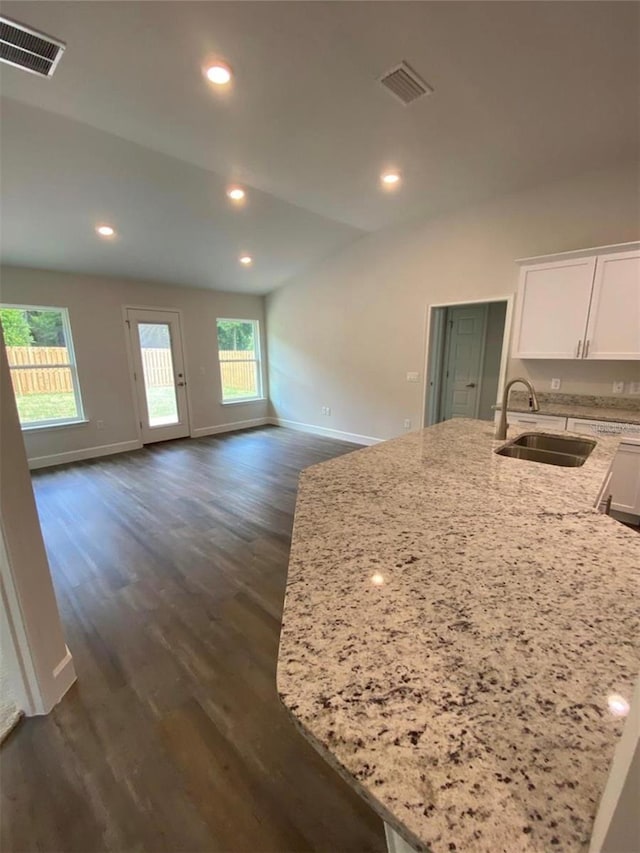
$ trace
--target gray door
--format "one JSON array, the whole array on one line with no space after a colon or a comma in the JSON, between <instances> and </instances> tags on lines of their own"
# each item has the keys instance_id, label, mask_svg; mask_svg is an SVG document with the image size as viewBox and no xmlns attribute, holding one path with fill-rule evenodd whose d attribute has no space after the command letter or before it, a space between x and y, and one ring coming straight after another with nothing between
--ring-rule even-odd
<instances>
[{"instance_id":1,"label":"gray door","mask_svg":"<svg viewBox=\"0 0 640 853\"><path fill-rule=\"evenodd\" d=\"M447 323L445 343L443 394L441 411L444 420L456 417L476 418L478 413L486 328L487 309L486 305L470 305L449 308L447 314Z\"/></svg>"}]
</instances>

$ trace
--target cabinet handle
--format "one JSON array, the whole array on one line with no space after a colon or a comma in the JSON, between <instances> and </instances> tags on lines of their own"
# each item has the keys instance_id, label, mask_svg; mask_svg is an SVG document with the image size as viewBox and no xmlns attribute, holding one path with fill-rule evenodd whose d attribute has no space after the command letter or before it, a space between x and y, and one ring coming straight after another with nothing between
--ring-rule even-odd
<instances>
[{"instance_id":1,"label":"cabinet handle","mask_svg":"<svg viewBox=\"0 0 640 853\"><path fill-rule=\"evenodd\" d=\"M576 358L580 358L581 352L582 341L580 338L578 341L576 354Z\"/></svg>"},{"instance_id":2,"label":"cabinet handle","mask_svg":"<svg viewBox=\"0 0 640 853\"><path fill-rule=\"evenodd\" d=\"M588 340L587 338L585 345L584 356L582 357L588 357L590 342L589 338Z\"/></svg>"}]
</instances>

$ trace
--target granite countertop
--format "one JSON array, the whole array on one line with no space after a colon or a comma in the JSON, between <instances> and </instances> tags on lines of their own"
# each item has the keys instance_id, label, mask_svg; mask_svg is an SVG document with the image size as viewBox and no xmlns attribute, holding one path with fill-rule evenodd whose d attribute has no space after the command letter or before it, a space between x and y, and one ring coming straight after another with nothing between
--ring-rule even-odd
<instances>
[{"instance_id":1,"label":"granite countertop","mask_svg":"<svg viewBox=\"0 0 640 853\"><path fill-rule=\"evenodd\" d=\"M497 456L491 427L483 421L454 420L305 469L300 479L278 662L278 691L299 729L396 831L418 850L471 852L585 851L623 721L619 711L629 701L640 664L637 588L640 571L638 534L592 509L620 438L602 437L583 468L561 468Z\"/></svg>"},{"instance_id":2,"label":"granite countertop","mask_svg":"<svg viewBox=\"0 0 640 853\"><path fill-rule=\"evenodd\" d=\"M640 424L640 397L609 397L586 395L575 395L539 392L537 395L540 406L539 410L536 414L617 422L633 424ZM508 411L530 413L528 393L515 389L511 392ZM494 408L499 411L502 407L497 404Z\"/></svg>"}]
</instances>

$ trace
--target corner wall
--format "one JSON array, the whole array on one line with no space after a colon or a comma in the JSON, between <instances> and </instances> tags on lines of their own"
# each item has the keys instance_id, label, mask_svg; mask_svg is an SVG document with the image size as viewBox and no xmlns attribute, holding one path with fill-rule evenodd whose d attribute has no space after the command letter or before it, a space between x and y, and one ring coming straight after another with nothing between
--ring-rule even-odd
<instances>
[{"instance_id":1,"label":"corner wall","mask_svg":"<svg viewBox=\"0 0 640 853\"><path fill-rule=\"evenodd\" d=\"M267 401L222 406L216 331L216 317L234 317L259 320L261 329L263 361L263 386L266 394L266 345L264 331L264 297L227 293L99 276L70 274L26 268L2 267L0 283L0 302L68 307L79 377L87 424L23 432L31 466L69 461L69 457L86 458L108 452L131 449L140 446L127 357L123 305L182 310L184 346L192 421L190 425L192 435L203 435L266 418ZM97 427L97 420L105 422L102 430Z\"/></svg>"},{"instance_id":2,"label":"corner wall","mask_svg":"<svg viewBox=\"0 0 640 853\"><path fill-rule=\"evenodd\" d=\"M421 425L424 388L426 312L429 304L505 297L516 292L518 275L517 258L635 240L640 236L640 208L637 165L629 165L510 195L446 216L368 235L337 255L266 297L272 414L279 419L366 436L385 438L401 434L405 417L416 427ZM612 380L637 380L638 362L524 362L510 360L507 374L529 376L540 390L549 390L551 377L561 377L563 393L610 394ZM420 383L407 383L407 371L420 371ZM331 407L331 416L320 415L322 405Z\"/></svg>"}]
</instances>

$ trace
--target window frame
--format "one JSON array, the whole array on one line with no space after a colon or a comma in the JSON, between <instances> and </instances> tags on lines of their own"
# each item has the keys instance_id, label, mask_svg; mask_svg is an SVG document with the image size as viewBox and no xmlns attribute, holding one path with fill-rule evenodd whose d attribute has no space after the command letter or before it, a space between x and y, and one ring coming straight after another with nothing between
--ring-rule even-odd
<instances>
[{"instance_id":1,"label":"window frame","mask_svg":"<svg viewBox=\"0 0 640 853\"><path fill-rule=\"evenodd\" d=\"M15 309L25 311L52 311L61 314L65 346L69 355L69 364L31 365L9 366L10 376L14 370L29 370L47 368L55 369L61 368L70 370L72 384L77 414L73 419L67 417L24 422L20 421L21 430L26 431L87 423L82 398L79 380L72 332L68 308L63 306L50 306L26 304L18 304L1 302L0 308Z\"/></svg>"},{"instance_id":2,"label":"window frame","mask_svg":"<svg viewBox=\"0 0 640 853\"><path fill-rule=\"evenodd\" d=\"M256 319L232 317L216 317L216 332L217 350L221 388L221 405L232 405L250 402L263 401L265 398L263 393L262 361L260 327L260 321ZM218 325L221 322L251 323L254 330L254 359L220 359L220 343L218 333ZM256 363L257 393L253 396L224 400L224 378L222 372L222 363Z\"/></svg>"}]
</instances>

